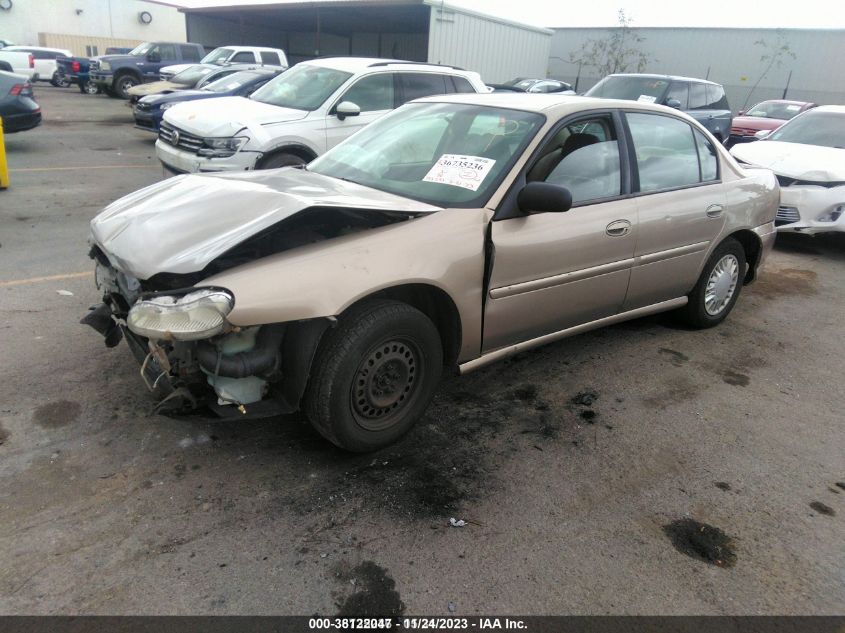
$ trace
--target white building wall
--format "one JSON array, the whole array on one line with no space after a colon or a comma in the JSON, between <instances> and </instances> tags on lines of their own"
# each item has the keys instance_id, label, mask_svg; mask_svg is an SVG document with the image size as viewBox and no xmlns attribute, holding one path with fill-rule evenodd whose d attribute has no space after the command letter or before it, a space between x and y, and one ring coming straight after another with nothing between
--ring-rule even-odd
<instances>
[{"instance_id":1,"label":"white building wall","mask_svg":"<svg viewBox=\"0 0 845 633\"><path fill-rule=\"evenodd\" d=\"M8 39L20 45L37 45L45 39L38 34L81 36L139 42L149 40L186 41L185 17L174 8L138 0L13 0L13 7L7 11L0 10L0 38ZM143 10L152 16L151 24L142 24L138 17ZM84 51L73 51L82 55Z\"/></svg>"},{"instance_id":2,"label":"white building wall","mask_svg":"<svg viewBox=\"0 0 845 633\"><path fill-rule=\"evenodd\" d=\"M823 104L845 104L845 65L841 61L845 43L845 30L780 29L796 58L783 58L783 66L772 69L751 95L751 89L766 65L760 59L765 49L753 42L763 39L773 45L777 40L777 29L670 28L637 28L636 32L646 40L638 46L652 58L645 71L649 72L706 78L724 85L730 105L735 113L747 101L749 106L766 99L781 98L789 80L788 98L811 101ZM565 60L578 57L587 40L607 37L611 29L575 28L555 29L548 63L550 76L574 83L578 66ZM594 68L582 67L579 92L586 90L600 79Z\"/></svg>"},{"instance_id":3,"label":"white building wall","mask_svg":"<svg viewBox=\"0 0 845 633\"><path fill-rule=\"evenodd\" d=\"M428 62L450 64L480 73L487 83L500 83L518 77L545 77L549 59L552 31L513 23L446 5L442 9L439 1L431 1L431 13L428 46Z\"/></svg>"}]
</instances>

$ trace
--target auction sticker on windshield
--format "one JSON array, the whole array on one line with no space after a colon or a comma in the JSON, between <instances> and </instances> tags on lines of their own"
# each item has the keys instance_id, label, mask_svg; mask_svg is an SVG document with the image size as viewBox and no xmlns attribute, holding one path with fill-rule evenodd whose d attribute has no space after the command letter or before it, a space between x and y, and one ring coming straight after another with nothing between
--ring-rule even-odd
<instances>
[{"instance_id":1,"label":"auction sticker on windshield","mask_svg":"<svg viewBox=\"0 0 845 633\"><path fill-rule=\"evenodd\" d=\"M656 101L656 97L654 96L649 95L641 94L637 100L638 102L649 103L655 103Z\"/></svg>"},{"instance_id":2,"label":"auction sticker on windshield","mask_svg":"<svg viewBox=\"0 0 845 633\"><path fill-rule=\"evenodd\" d=\"M443 154L422 180L422 181L451 185L477 191L488 173L496 161L492 159L481 157L450 154Z\"/></svg>"}]
</instances>

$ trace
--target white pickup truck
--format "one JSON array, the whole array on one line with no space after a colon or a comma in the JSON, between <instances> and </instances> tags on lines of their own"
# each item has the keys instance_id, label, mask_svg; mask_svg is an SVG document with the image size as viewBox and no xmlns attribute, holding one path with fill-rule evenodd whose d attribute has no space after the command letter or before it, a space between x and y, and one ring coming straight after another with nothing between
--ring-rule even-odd
<instances>
[{"instance_id":1,"label":"white pickup truck","mask_svg":"<svg viewBox=\"0 0 845 633\"><path fill-rule=\"evenodd\" d=\"M6 71L25 76L31 81L34 81L39 77L35 67L35 60L33 54L25 52L13 51L2 48L0 51L0 70Z\"/></svg>"}]
</instances>

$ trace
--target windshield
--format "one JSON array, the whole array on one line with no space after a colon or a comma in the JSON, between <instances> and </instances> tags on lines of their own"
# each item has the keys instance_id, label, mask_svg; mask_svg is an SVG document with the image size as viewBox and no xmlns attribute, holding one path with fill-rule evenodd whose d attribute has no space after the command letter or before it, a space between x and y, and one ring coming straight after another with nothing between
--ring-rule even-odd
<instances>
[{"instance_id":1,"label":"windshield","mask_svg":"<svg viewBox=\"0 0 845 633\"><path fill-rule=\"evenodd\" d=\"M133 56L146 56L149 50L153 48L154 44L152 43L146 42L139 45L128 53L128 55Z\"/></svg>"},{"instance_id":2,"label":"windshield","mask_svg":"<svg viewBox=\"0 0 845 633\"><path fill-rule=\"evenodd\" d=\"M651 103L660 102L670 81L664 79L651 77L616 75L618 76L609 76L605 78L586 92L585 96L592 97L631 100Z\"/></svg>"},{"instance_id":3,"label":"windshield","mask_svg":"<svg viewBox=\"0 0 845 633\"><path fill-rule=\"evenodd\" d=\"M413 103L404 106L371 124L308 165L311 171L435 205L447 207L470 207L483 205L545 120L541 114L484 106L440 103Z\"/></svg>"},{"instance_id":4,"label":"windshield","mask_svg":"<svg viewBox=\"0 0 845 633\"><path fill-rule=\"evenodd\" d=\"M217 48L203 58L202 57L201 63L214 64L221 64L231 57L234 51L230 48L220 47L222 48Z\"/></svg>"},{"instance_id":5,"label":"windshield","mask_svg":"<svg viewBox=\"0 0 845 633\"><path fill-rule=\"evenodd\" d=\"M203 90L211 91L217 93L224 93L236 90L249 83L253 82L258 78L262 76L270 76L266 74L245 71L235 73L212 82L204 86Z\"/></svg>"},{"instance_id":6,"label":"windshield","mask_svg":"<svg viewBox=\"0 0 845 633\"><path fill-rule=\"evenodd\" d=\"M174 75L170 80L171 82L188 86L194 86L201 79L215 69L204 66L198 65L194 65Z\"/></svg>"},{"instance_id":7,"label":"windshield","mask_svg":"<svg viewBox=\"0 0 845 633\"><path fill-rule=\"evenodd\" d=\"M756 105L746 112L746 116L769 118L784 120L788 120L800 113L802 104L773 101L767 101Z\"/></svg>"},{"instance_id":8,"label":"windshield","mask_svg":"<svg viewBox=\"0 0 845 633\"><path fill-rule=\"evenodd\" d=\"M845 149L845 114L833 112L822 112L810 110L780 127L765 139L767 140L804 144Z\"/></svg>"},{"instance_id":9,"label":"windshield","mask_svg":"<svg viewBox=\"0 0 845 633\"><path fill-rule=\"evenodd\" d=\"M316 110L353 74L329 68L301 63L290 69L255 92L250 98L257 101L277 106L310 111Z\"/></svg>"}]
</instances>

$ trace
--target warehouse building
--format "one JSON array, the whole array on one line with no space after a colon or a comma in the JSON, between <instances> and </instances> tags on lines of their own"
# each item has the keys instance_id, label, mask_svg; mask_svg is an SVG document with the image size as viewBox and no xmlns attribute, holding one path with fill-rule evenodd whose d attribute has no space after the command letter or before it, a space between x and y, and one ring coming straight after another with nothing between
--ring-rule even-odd
<instances>
[{"instance_id":1,"label":"warehouse building","mask_svg":"<svg viewBox=\"0 0 845 633\"><path fill-rule=\"evenodd\" d=\"M71 50L74 54L88 56L102 54L107 47L133 47L144 41L156 40L171 41L186 41L185 17L173 7L133 0L6 0L0 4L0 38L20 45L53 47Z\"/></svg>"},{"instance_id":2,"label":"warehouse building","mask_svg":"<svg viewBox=\"0 0 845 633\"><path fill-rule=\"evenodd\" d=\"M285 0L233 6L219 0L195 0L179 9L185 13L188 40L210 47L231 44L274 46L284 49L292 63L323 56L373 56L452 65L479 72L487 82L503 82L518 76L544 76L548 63L552 30L524 25L445 4L439 0L327 0L319 1Z\"/></svg>"},{"instance_id":3,"label":"warehouse building","mask_svg":"<svg viewBox=\"0 0 845 633\"><path fill-rule=\"evenodd\" d=\"M845 29L669 28L635 28L635 34L645 40L633 46L647 54L649 60L644 72L679 75L709 79L724 85L733 112L767 99L788 98L826 104L845 104L845 64L840 63L841 52L845 47ZM613 29L599 28L556 28L552 40L548 70L549 76L573 83L578 79L578 89L581 93L601 79L591 61L583 58L589 40L606 39ZM761 58L779 45L785 45L789 52L781 55L781 64L773 66L761 79L768 62Z\"/></svg>"}]
</instances>

